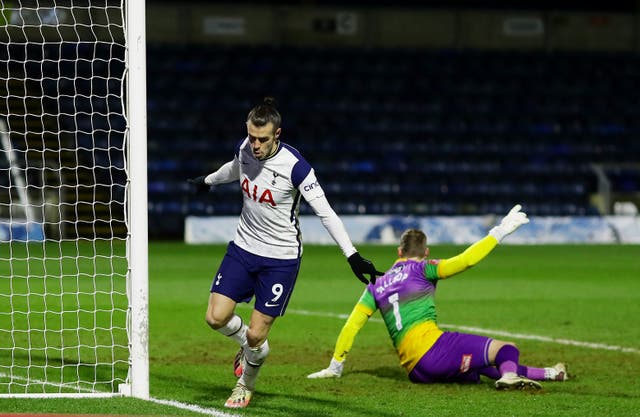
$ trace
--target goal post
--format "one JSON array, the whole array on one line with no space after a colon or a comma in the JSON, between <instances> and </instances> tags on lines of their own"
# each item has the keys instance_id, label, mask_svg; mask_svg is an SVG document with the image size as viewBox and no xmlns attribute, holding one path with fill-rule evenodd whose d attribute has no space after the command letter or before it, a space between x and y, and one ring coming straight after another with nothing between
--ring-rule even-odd
<instances>
[{"instance_id":1,"label":"goal post","mask_svg":"<svg viewBox=\"0 0 640 417\"><path fill-rule=\"evenodd\" d=\"M106 397L123 395L149 399L147 210L145 0L106 0L87 2L68 0L15 0L0 2L0 137L1 141L0 174L0 397Z\"/></svg>"},{"instance_id":2,"label":"goal post","mask_svg":"<svg viewBox=\"0 0 640 417\"><path fill-rule=\"evenodd\" d=\"M126 37L128 49L128 78L127 87L129 126L129 159L130 175L129 198L130 216L129 229L131 238L129 255L130 265L130 280L131 318L130 322L131 356L131 391L125 393L136 397L148 399L149 395L148 342L148 246L147 197L146 80L145 0L127 0L127 10Z\"/></svg>"}]
</instances>

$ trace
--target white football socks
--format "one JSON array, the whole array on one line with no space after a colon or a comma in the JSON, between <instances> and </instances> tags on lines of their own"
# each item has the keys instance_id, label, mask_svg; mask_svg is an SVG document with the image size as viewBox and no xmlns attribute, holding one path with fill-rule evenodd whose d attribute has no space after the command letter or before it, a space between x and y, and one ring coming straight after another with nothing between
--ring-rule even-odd
<instances>
[{"instance_id":1,"label":"white football socks","mask_svg":"<svg viewBox=\"0 0 640 417\"><path fill-rule=\"evenodd\" d=\"M245 357L245 364L242 375L238 382L246 387L252 392L254 389L256 380L261 366L264 362L270 351L268 341L265 341L261 346L254 348L248 347L247 343L243 346Z\"/></svg>"},{"instance_id":2,"label":"white football socks","mask_svg":"<svg viewBox=\"0 0 640 417\"><path fill-rule=\"evenodd\" d=\"M225 336L229 337L238 342L241 346L246 345L246 334L248 327L246 324L244 324L240 316L234 314L234 315L225 326L222 327L216 330Z\"/></svg>"},{"instance_id":3,"label":"white football socks","mask_svg":"<svg viewBox=\"0 0 640 417\"><path fill-rule=\"evenodd\" d=\"M556 369L551 367L546 367L548 368L544 368L544 379L547 380L555 380L558 374L557 370Z\"/></svg>"}]
</instances>

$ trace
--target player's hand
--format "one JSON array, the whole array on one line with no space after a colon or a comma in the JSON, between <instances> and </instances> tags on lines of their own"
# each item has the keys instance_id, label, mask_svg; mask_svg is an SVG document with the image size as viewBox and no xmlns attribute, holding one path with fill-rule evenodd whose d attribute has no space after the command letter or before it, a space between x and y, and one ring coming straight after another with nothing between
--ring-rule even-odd
<instances>
[{"instance_id":1,"label":"player's hand","mask_svg":"<svg viewBox=\"0 0 640 417\"><path fill-rule=\"evenodd\" d=\"M375 284L376 278L377 276L381 276L385 273L377 271L375 267L372 262L364 258L363 259L359 253L360 252L356 252L350 256L349 255L348 261L350 265L352 270L358 279L365 284L372 283L370 284ZM369 275L369 280L365 277L365 273Z\"/></svg>"},{"instance_id":2,"label":"player's hand","mask_svg":"<svg viewBox=\"0 0 640 417\"><path fill-rule=\"evenodd\" d=\"M205 180L206 176L198 176L200 177L192 178L188 179L187 182L195 186L195 191L198 193L205 193L209 191L211 186L207 184L206 184Z\"/></svg>"},{"instance_id":3,"label":"player's hand","mask_svg":"<svg viewBox=\"0 0 640 417\"><path fill-rule=\"evenodd\" d=\"M521 211L522 208L520 204L516 204L510 211L501 221L500 224L492 228L488 233L495 237L499 242L506 236L512 233L522 225L528 223L529 221L526 213Z\"/></svg>"},{"instance_id":4,"label":"player's hand","mask_svg":"<svg viewBox=\"0 0 640 417\"><path fill-rule=\"evenodd\" d=\"M328 368L323 369L319 371L308 375L307 378L311 379L330 378L337 378L341 377L344 365L344 361L340 362L332 358L331 362Z\"/></svg>"}]
</instances>

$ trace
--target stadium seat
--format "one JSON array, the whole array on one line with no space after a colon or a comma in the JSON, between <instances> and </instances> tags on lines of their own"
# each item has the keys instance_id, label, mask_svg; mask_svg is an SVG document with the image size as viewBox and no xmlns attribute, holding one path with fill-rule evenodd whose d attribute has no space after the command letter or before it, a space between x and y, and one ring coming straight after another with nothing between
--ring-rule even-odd
<instances>
[{"instance_id":1,"label":"stadium seat","mask_svg":"<svg viewBox=\"0 0 640 417\"><path fill-rule=\"evenodd\" d=\"M515 201L522 202L532 215L597 215L589 199L598 186L589 164L638 161L640 149L637 137L640 121L636 91L640 84L635 72L640 59L631 53L401 49L313 48L283 46L148 45L149 174L150 211L188 214L237 214L242 200L227 201L238 193L236 187L222 192L225 198L192 195L176 184L213 170L229 159L243 134L243 119L249 108L265 94L276 94L283 117L283 140L298 148L313 166L334 208L339 214L442 215L505 213ZM621 173L612 177L615 185L627 191L640 191L638 175ZM106 103L75 103L61 98L61 109L80 105L104 108ZM177 194L180 203L172 204L160 199L162 193ZM48 81L46 89L68 88ZM300 210L303 215L311 212L304 203ZM75 87L91 88L79 81ZM101 91L112 86L96 85Z\"/></svg>"}]
</instances>

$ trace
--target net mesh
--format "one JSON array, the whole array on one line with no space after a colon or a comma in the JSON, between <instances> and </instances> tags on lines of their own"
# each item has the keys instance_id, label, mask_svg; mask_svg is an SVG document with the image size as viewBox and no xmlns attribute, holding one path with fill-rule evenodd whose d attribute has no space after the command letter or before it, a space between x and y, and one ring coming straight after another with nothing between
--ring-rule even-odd
<instances>
[{"instance_id":1,"label":"net mesh","mask_svg":"<svg viewBox=\"0 0 640 417\"><path fill-rule=\"evenodd\" d=\"M0 2L0 133L4 157L0 157L0 333L0 394L33 393L117 392L118 384L126 382L129 362L127 275L127 221L125 213L127 182L125 143L127 128L123 91L126 72L123 7L122 2L96 1L80 6L70 1Z\"/></svg>"}]
</instances>

